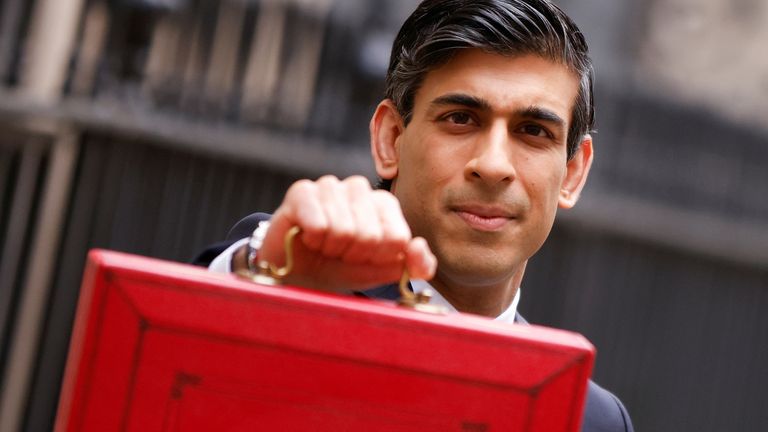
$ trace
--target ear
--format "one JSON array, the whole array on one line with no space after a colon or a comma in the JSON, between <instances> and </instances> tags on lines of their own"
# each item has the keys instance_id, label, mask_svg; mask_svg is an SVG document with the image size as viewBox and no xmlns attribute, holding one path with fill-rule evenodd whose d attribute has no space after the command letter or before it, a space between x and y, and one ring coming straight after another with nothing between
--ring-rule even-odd
<instances>
[{"instance_id":1,"label":"ear","mask_svg":"<svg viewBox=\"0 0 768 432\"><path fill-rule=\"evenodd\" d=\"M591 135L587 134L583 139L577 151L567 163L566 168L566 175L562 185L558 202L560 208L567 209L571 208L575 205L586 182L593 160L593 144Z\"/></svg>"},{"instance_id":2,"label":"ear","mask_svg":"<svg viewBox=\"0 0 768 432\"><path fill-rule=\"evenodd\" d=\"M395 178L398 172L399 152L398 144L405 128L403 120L393 102L389 99L385 99L378 105L370 123L370 132L371 150L377 173L383 179L390 180Z\"/></svg>"}]
</instances>

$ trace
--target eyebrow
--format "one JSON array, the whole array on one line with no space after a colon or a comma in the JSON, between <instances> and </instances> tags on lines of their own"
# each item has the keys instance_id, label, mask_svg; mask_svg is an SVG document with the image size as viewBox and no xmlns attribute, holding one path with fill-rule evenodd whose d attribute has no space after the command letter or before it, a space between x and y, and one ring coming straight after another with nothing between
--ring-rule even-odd
<instances>
[{"instance_id":1,"label":"eyebrow","mask_svg":"<svg viewBox=\"0 0 768 432\"><path fill-rule=\"evenodd\" d=\"M550 122L556 124L558 127L565 128L567 124L565 120L554 112L548 109L537 106L530 106L516 113L522 117L529 118L542 121Z\"/></svg>"},{"instance_id":2,"label":"eyebrow","mask_svg":"<svg viewBox=\"0 0 768 432\"><path fill-rule=\"evenodd\" d=\"M451 93L435 98L430 105L435 106L454 105L458 105L476 109L487 110L491 110L491 104L484 99L466 94L458 93Z\"/></svg>"},{"instance_id":3,"label":"eyebrow","mask_svg":"<svg viewBox=\"0 0 768 432\"><path fill-rule=\"evenodd\" d=\"M485 99L462 93L450 93L436 98L431 102L431 106L457 105L480 110L492 110L491 104ZM521 117L554 123L561 128L565 128L567 123L564 119L551 110L538 106L533 105L517 111L515 114Z\"/></svg>"}]
</instances>

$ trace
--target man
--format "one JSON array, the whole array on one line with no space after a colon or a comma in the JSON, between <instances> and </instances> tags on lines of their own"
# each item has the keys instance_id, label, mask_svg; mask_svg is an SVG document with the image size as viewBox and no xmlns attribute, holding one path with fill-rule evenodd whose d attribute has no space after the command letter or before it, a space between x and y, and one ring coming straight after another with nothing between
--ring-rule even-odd
<instances>
[{"instance_id":1,"label":"man","mask_svg":"<svg viewBox=\"0 0 768 432\"><path fill-rule=\"evenodd\" d=\"M253 267L257 262L284 263L283 237L293 225L302 228L295 246L295 267L283 283L339 292L357 291L369 296L391 298L395 292L391 286L369 289L398 280L404 268L409 272L414 292L430 287L436 291L433 301L462 312L479 314L506 321L524 321L515 313L527 260L540 248L551 230L558 207L566 209L575 205L587 178L593 158L592 140L589 133L593 125L592 87L593 73L585 39L572 21L548 0L425 0L405 22L394 43L387 78L386 99L379 104L370 122L371 151L385 190L373 190L362 176L341 180L328 176L315 181L302 180L292 186L268 225L253 231L265 215L251 215L232 228L231 239L243 238L218 255L210 267L221 272ZM624 407L614 396L590 381L583 431L632 431L632 426ZM222 251L218 249L208 252L207 257Z\"/></svg>"}]
</instances>

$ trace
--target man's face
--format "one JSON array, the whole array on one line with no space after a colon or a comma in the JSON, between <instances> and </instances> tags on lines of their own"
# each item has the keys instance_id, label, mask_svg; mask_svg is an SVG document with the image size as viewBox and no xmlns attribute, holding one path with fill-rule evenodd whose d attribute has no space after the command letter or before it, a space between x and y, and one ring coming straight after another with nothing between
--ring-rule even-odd
<instances>
[{"instance_id":1,"label":"man's face","mask_svg":"<svg viewBox=\"0 0 768 432\"><path fill-rule=\"evenodd\" d=\"M393 192L399 200L405 216L414 234L425 237L438 259L437 280L465 286L489 286L507 283L540 247L550 232L558 205L570 206L569 194L578 195L584 179L574 178L579 170L585 179L590 163L578 155L574 158L580 166L568 161L566 150L567 133L578 88L578 77L563 66L533 55L509 57L485 53L479 50L467 50L458 54L446 64L428 73L416 94L412 119L406 128L401 125L392 145L397 171L378 170L382 177L394 177Z\"/></svg>"}]
</instances>

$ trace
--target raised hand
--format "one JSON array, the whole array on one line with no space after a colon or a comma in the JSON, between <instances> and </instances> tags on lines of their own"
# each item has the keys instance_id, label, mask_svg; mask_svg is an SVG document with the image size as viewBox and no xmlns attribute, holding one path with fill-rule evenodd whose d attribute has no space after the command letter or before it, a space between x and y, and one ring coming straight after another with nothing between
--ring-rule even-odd
<instances>
[{"instance_id":1,"label":"raised hand","mask_svg":"<svg viewBox=\"0 0 768 432\"><path fill-rule=\"evenodd\" d=\"M413 237L395 197L387 191L373 190L368 180L360 176L350 177L342 181L332 176L325 176L316 181L302 180L292 185L273 217L258 258L279 265L285 262L283 237L292 226L300 226L301 232L294 242L294 267L290 275L284 279L283 284L308 287L338 292L368 288L398 280L405 268L413 279L431 279L436 269L436 259L423 238Z\"/></svg>"}]
</instances>

